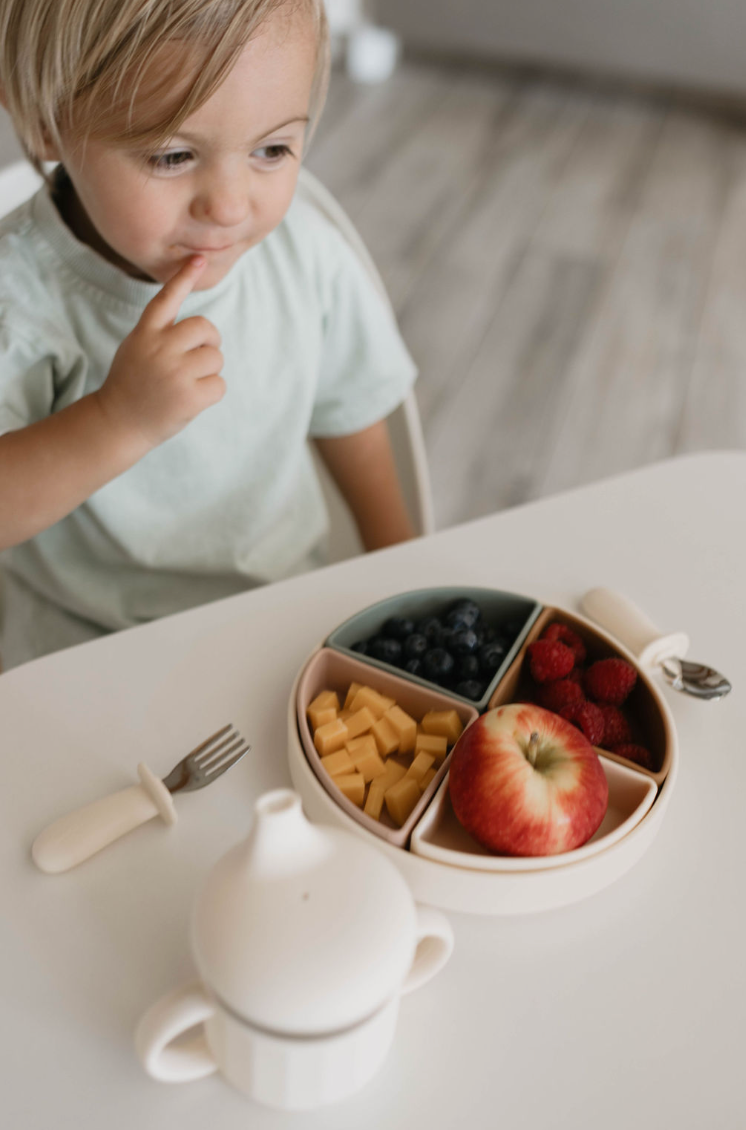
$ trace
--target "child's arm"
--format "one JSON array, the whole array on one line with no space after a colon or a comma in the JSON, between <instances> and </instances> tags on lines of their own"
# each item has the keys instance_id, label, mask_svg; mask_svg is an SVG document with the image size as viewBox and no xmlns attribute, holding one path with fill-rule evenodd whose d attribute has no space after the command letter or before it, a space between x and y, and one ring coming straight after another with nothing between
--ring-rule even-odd
<instances>
[{"instance_id":1,"label":"child's arm","mask_svg":"<svg viewBox=\"0 0 746 1130\"><path fill-rule=\"evenodd\" d=\"M181 304L192 289L206 261L191 258L148 304L138 323L118 349L103 388L43 420L0 437L0 550L24 541L66 516L90 495L137 462L154 447L182 429L198 413L221 398L225 387L219 372L223 362L218 331L204 318L188 318L174 325Z\"/></svg>"},{"instance_id":2,"label":"child's arm","mask_svg":"<svg viewBox=\"0 0 746 1130\"><path fill-rule=\"evenodd\" d=\"M368 428L348 436L315 439L317 448L354 517L365 549L369 551L413 538L415 533L405 505L398 478L385 420L381 421Z\"/></svg>"}]
</instances>

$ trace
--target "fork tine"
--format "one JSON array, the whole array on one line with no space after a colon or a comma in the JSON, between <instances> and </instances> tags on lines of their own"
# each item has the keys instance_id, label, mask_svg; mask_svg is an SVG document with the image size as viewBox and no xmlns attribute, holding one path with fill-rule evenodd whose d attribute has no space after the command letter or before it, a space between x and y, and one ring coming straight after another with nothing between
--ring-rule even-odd
<instances>
[{"instance_id":1,"label":"fork tine","mask_svg":"<svg viewBox=\"0 0 746 1130\"><path fill-rule=\"evenodd\" d=\"M208 781L212 782L238 762L251 748L248 744L245 744L225 760L221 760L216 764L208 768L206 775Z\"/></svg>"},{"instance_id":2,"label":"fork tine","mask_svg":"<svg viewBox=\"0 0 746 1130\"><path fill-rule=\"evenodd\" d=\"M225 742L208 757L206 756L199 763L198 768L205 773L209 773L214 766L221 762L227 756L233 753L241 744L245 744L245 740L237 733L231 736L231 740L232 744Z\"/></svg>"},{"instance_id":3,"label":"fork tine","mask_svg":"<svg viewBox=\"0 0 746 1130\"><path fill-rule=\"evenodd\" d=\"M218 739L234 728L232 722L223 727L204 741L188 754L188 757L196 760L200 754L210 746Z\"/></svg>"},{"instance_id":4,"label":"fork tine","mask_svg":"<svg viewBox=\"0 0 746 1130\"><path fill-rule=\"evenodd\" d=\"M202 769L217 754L232 742L237 739L242 740L239 733L231 727L230 732L224 737L225 731L219 731L216 737L223 737L223 740L216 743L215 738L206 746L202 746L199 751L189 755L189 759L191 764Z\"/></svg>"}]
</instances>

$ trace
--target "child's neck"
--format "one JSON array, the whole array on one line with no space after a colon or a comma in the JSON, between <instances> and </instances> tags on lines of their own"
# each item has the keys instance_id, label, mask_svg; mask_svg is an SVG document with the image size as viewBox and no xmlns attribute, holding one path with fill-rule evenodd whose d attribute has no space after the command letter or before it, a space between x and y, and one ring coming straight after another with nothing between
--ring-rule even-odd
<instances>
[{"instance_id":1,"label":"child's neck","mask_svg":"<svg viewBox=\"0 0 746 1130\"><path fill-rule=\"evenodd\" d=\"M90 247L105 259L119 268L131 277L152 282L154 280L117 254L100 236L79 199L71 180L63 169L57 175L52 198L62 219L78 240Z\"/></svg>"}]
</instances>

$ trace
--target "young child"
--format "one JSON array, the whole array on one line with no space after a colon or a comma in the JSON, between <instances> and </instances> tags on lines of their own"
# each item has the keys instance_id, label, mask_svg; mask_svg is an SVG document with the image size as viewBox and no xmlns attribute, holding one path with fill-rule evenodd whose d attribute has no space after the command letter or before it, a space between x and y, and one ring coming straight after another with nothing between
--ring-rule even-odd
<instances>
[{"instance_id":1,"label":"young child","mask_svg":"<svg viewBox=\"0 0 746 1130\"><path fill-rule=\"evenodd\" d=\"M0 545L5 587L0 653L5 668L68 645L297 573L323 562L325 512L307 441L311 436L350 507L367 550L412 537L393 462L384 418L405 398L416 373L384 300L340 231L295 190L301 159L323 103L328 72L328 40L322 0L0 0L0 93L26 152L40 172L47 161L60 162L45 188L0 223Z\"/></svg>"}]
</instances>

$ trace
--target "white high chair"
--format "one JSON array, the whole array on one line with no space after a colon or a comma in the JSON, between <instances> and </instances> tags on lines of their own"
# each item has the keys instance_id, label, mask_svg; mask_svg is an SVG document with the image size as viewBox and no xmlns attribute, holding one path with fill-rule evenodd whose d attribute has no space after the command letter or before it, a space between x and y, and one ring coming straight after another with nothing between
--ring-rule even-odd
<instances>
[{"instance_id":1,"label":"white high chair","mask_svg":"<svg viewBox=\"0 0 746 1130\"><path fill-rule=\"evenodd\" d=\"M389 428L395 460L406 503L417 534L422 535L434 531L433 508L428 466L419 414L415 398L412 392L389 418ZM387 304L388 299L380 276L358 233L344 211L334 198L311 173L302 168L297 191L317 208L341 231L363 263ZM329 556L332 562L359 554L362 548L353 520L333 481L314 451L314 455L330 516ZM29 198L41 185L41 177L28 162L18 161L0 171L0 216L4 216ZM3 595L0 590L0 608Z\"/></svg>"}]
</instances>

